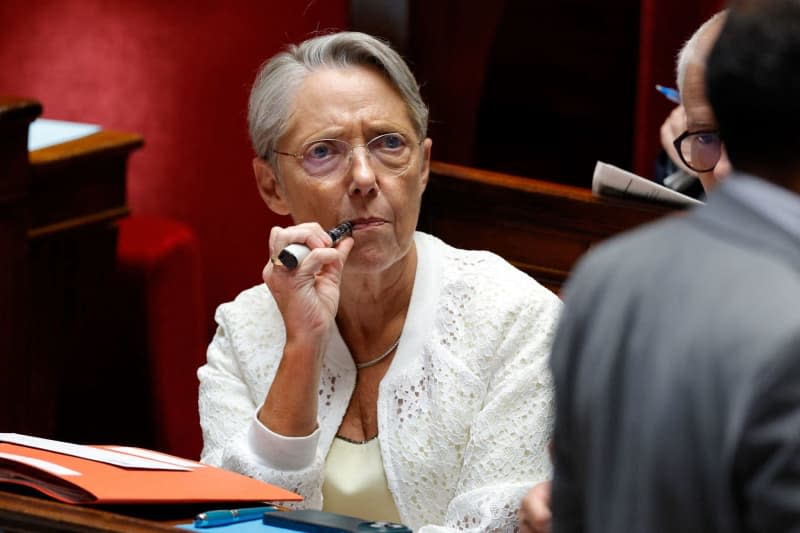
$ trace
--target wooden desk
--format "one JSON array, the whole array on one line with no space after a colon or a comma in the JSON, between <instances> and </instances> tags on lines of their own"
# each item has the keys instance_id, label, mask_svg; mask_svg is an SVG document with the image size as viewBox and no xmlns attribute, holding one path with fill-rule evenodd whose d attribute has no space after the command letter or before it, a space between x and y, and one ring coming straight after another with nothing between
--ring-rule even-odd
<instances>
[{"instance_id":1,"label":"wooden desk","mask_svg":"<svg viewBox=\"0 0 800 533\"><path fill-rule=\"evenodd\" d=\"M498 254L554 291L560 290L576 260L594 244L618 233L675 211L675 207L624 199L597 197L588 189L438 162L432 162L430 180L423 199L420 229L438 236L451 245L461 248L490 250Z\"/></svg>"},{"instance_id":2,"label":"wooden desk","mask_svg":"<svg viewBox=\"0 0 800 533\"><path fill-rule=\"evenodd\" d=\"M109 286L115 267L116 230L113 222L128 213L125 201L126 164L129 153L143 144L139 135L106 131L28 154L28 126L41 112L41 104L32 100L0 96L0 269L0 406L0 429L78 441L72 430L81 417L81 403L88 397L73 394L113 365L113 351L105 314L111 297ZM100 357L107 359L105 366L96 364ZM83 422L103 425L100 419ZM109 398L94 398L98 403ZM114 378L112 374L99 380Z\"/></svg>"},{"instance_id":3,"label":"wooden desk","mask_svg":"<svg viewBox=\"0 0 800 533\"><path fill-rule=\"evenodd\" d=\"M176 532L175 524L190 522L190 519L160 521L143 519L116 513L80 506L70 505L50 500L7 492L0 490L0 531L11 533L24 532L120 532L138 533L143 532Z\"/></svg>"}]
</instances>

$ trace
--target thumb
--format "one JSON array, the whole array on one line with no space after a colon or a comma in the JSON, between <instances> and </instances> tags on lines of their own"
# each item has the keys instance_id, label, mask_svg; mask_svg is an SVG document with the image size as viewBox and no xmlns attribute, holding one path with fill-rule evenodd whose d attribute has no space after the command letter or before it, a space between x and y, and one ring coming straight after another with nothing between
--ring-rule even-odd
<instances>
[{"instance_id":1,"label":"thumb","mask_svg":"<svg viewBox=\"0 0 800 533\"><path fill-rule=\"evenodd\" d=\"M355 243L354 239L351 237L346 237L337 244L336 249L340 256L342 266L346 263L348 257Z\"/></svg>"}]
</instances>

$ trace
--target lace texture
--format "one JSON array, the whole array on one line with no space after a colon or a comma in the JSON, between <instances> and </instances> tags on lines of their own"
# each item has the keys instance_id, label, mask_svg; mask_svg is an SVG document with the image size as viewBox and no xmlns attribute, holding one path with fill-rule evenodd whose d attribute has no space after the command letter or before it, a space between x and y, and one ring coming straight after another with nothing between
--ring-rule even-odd
<instances>
[{"instance_id":1,"label":"lace texture","mask_svg":"<svg viewBox=\"0 0 800 533\"><path fill-rule=\"evenodd\" d=\"M419 233L415 237L419 262L409 314L395 359L380 386L378 403L379 439L387 481L403 521L416 531L514 531L518 504L528 488L551 475L547 446L552 423L552 388L547 359L561 305L557 297L492 253L457 250L430 236ZM304 495L301 507L322 508L321 490L324 461L347 406L355 381L356 370L339 336L327 350L319 390L318 433L291 443L294 448L308 447L308 462L287 466L279 446L253 447L253 436L266 431L253 417L264 398L281 357L285 334L279 312L265 286L244 291L235 301L219 307L216 317L220 327L208 350L208 362L200 370L200 413L204 436L203 461L276 484Z\"/></svg>"}]
</instances>

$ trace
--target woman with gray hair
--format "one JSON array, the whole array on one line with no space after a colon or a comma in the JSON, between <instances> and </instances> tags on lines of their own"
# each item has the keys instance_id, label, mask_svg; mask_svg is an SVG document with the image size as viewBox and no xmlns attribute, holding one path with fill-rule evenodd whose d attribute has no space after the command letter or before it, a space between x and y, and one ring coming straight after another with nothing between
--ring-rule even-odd
<instances>
[{"instance_id":1,"label":"woman with gray hair","mask_svg":"<svg viewBox=\"0 0 800 533\"><path fill-rule=\"evenodd\" d=\"M556 296L491 252L458 250L415 229L428 176L432 141L426 137L428 112L407 64L387 44L362 33L346 32L312 38L273 57L261 69L252 88L249 113L250 135L256 155L253 165L260 194L272 212L291 216L294 226L272 228L269 240L270 259L263 270L264 284L242 292L233 302L220 305L215 318L220 326L209 347L207 364L200 368L200 412L204 438L203 461L294 490L304 496L304 506L375 520L402 522L420 531L475 530L514 530L517 505L528 487L549 475L546 444L551 426L551 383L546 362L561 303ZM304 250L295 259L284 254L291 249Z\"/></svg>"}]
</instances>

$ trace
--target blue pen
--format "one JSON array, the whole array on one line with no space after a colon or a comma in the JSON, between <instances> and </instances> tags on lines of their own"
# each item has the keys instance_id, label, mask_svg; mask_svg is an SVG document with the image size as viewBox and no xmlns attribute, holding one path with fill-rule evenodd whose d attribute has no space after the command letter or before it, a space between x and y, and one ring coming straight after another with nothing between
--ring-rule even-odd
<instances>
[{"instance_id":1,"label":"blue pen","mask_svg":"<svg viewBox=\"0 0 800 533\"><path fill-rule=\"evenodd\" d=\"M194 527L201 528L211 528L236 523L261 519L265 512L272 512L278 509L274 506L267 506L263 507L259 507L224 510L214 510L201 513L196 516L194 522Z\"/></svg>"},{"instance_id":2,"label":"blue pen","mask_svg":"<svg viewBox=\"0 0 800 533\"><path fill-rule=\"evenodd\" d=\"M679 92L675 89L659 85L656 85L656 89L660 92L669 100L675 103L680 104L681 102Z\"/></svg>"}]
</instances>

